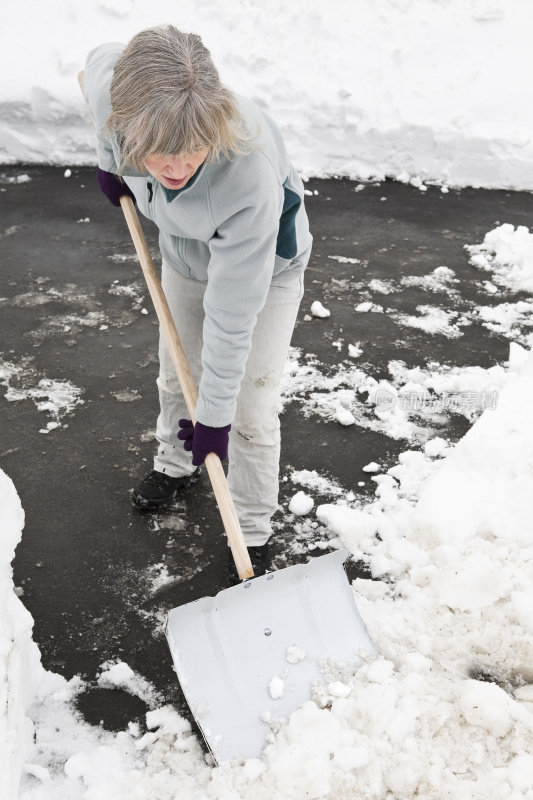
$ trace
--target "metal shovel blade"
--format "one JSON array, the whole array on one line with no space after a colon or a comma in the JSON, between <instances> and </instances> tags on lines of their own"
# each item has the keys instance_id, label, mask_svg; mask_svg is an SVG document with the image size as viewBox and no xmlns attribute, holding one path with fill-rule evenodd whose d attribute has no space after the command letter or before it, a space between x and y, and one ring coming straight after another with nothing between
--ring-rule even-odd
<instances>
[{"instance_id":1,"label":"metal shovel blade","mask_svg":"<svg viewBox=\"0 0 533 800\"><path fill-rule=\"evenodd\" d=\"M268 721L285 719L310 698L313 682L325 680L319 666L325 661L358 664L364 654L376 655L377 651L362 622L343 565L349 553L342 550L246 582L208 597L169 611L166 633L178 678L187 701L210 749L219 764L237 757L260 757L270 729Z\"/></svg>"}]
</instances>

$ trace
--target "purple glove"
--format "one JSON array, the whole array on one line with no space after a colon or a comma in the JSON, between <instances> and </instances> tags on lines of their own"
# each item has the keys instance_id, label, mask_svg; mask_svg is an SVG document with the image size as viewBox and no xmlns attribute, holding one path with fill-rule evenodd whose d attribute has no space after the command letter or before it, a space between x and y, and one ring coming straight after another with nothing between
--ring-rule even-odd
<instances>
[{"instance_id":1,"label":"purple glove","mask_svg":"<svg viewBox=\"0 0 533 800\"><path fill-rule=\"evenodd\" d=\"M97 167L97 179L101 189L111 203L116 207L120 207L120 198L123 196L130 196L135 203L135 198L132 192L124 181L118 176L114 174L103 170Z\"/></svg>"},{"instance_id":2,"label":"purple glove","mask_svg":"<svg viewBox=\"0 0 533 800\"><path fill-rule=\"evenodd\" d=\"M190 419L180 419L178 423L180 430L177 435L180 440L184 441L184 449L188 451L192 451L192 464L199 467L204 461L207 454L214 452L222 461L227 457L229 432L231 429L231 425L227 425L222 427L210 427L198 422L194 426Z\"/></svg>"}]
</instances>

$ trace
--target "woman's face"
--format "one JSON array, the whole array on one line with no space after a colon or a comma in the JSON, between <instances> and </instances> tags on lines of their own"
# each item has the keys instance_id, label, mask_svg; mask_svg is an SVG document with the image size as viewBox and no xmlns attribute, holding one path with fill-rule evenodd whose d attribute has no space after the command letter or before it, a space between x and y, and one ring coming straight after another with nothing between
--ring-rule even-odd
<instances>
[{"instance_id":1,"label":"woman's face","mask_svg":"<svg viewBox=\"0 0 533 800\"><path fill-rule=\"evenodd\" d=\"M209 154L209 149L207 147L190 154L169 155L165 154L152 154L145 159L144 163L148 172L162 184L167 189L175 190L183 188L192 177Z\"/></svg>"}]
</instances>

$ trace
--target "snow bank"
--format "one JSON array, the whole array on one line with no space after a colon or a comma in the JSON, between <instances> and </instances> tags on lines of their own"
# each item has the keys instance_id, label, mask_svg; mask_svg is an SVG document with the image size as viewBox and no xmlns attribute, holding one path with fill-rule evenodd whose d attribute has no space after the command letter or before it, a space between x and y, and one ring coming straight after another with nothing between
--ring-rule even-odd
<instances>
[{"instance_id":1,"label":"snow bank","mask_svg":"<svg viewBox=\"0 0 533 800\"><path fill-rule=\"evenodd\" d=\"M33 740L33 724L26 715L27 710L38 694L63 680L42 670L38 648L32 640L33 619L15 593L10 565L24 525L24 514L18 495L10 478L0 468L0 766L0 796L6 800L16 800L22 762L30 753Z\"/></svg>"},{"instance_id":2,"label":"snow bank","mask_svg":"<svg viewBox=\"0 0 533 800\"><path fill-rule=\"evenodd\" d=\"M282 127L297 168L306 176L343 175L362 179L393 176L424 189L424 180L490 187L533 189L533 106L527 99L522 78L533 70L530 34L533 10L528 0L446 0L400 0L361 0L356 4L338 0L298 0L288 5L278 0L263 5L245 0L185 0L177 6L170 0L95 0L81 4L52 0L45 4L11 3L8 22L0 32L0 70L9 77L0 90L0 162L91 164L95 162L94 135L75 79L89 49L104 41L126 41L143 28L166 22L200 34L212 53L224 81L238 92L251 96L270 111Z\"/></svg>"},{"instance_id":3,"label":"snow bank","mask_svg":"<svg viewBox=\"0 0 533 800\"><path fill-rule=\"evenodd\" d=\"M463 557L470 548L480 546L485 550L490 542L501 542L503 546L519 553L520 548L533 545L533 412L531 400L533 396L533 360L531 356L523 366L512 366L506 385L499 395L496 409L483 415L448 456L440 471L423 489L417 508L417 524L424 541L440 546L461 544ZM460 566L454 562L452 568L469 583L473 582L471 565L464 564ZM491 590L497 593L503 573L494 577ZM533 590L530 595L531 607L533 611ZM497 559L493 570L500 570Z\"/></svg>"}]
</instances>

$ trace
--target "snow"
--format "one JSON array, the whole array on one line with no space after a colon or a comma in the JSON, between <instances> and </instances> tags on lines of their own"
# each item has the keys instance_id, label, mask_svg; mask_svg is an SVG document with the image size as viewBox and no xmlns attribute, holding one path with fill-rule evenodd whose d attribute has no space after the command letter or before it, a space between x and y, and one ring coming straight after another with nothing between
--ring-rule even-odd
<instances>
[{"instance_id":1,"label":"snow","mask_svg":"<svg viewBox=\"0 0 533 800\"><path fill-rule=\"evenodd\" d=\"M358 666L324 665L324 682L313 687L312 697L283 724L274 724L262 758L213 767L205 759L188 722L160 702L155 691L123 661L103 664L98 684L126 688L149 702L145 734L134 724L115 735L85 724L72 709L72 701L85 685L78 677L68 682L41 669L37 648L31 640L31 619L14 593L9 563L23 526L23 513L13 485L2 472L2 562L0 590L4 609L0 642L13 642L19 661L10 660L9 689L18 713L0 717L0 744L12 768L1 776L5 797L12 798L22 768L21 800L78 800L104 797L168 800L179 784L181 798L266 798L274 795L282 800L355 796L376 800L389 794L400 800L417 795L436 800L444 796L489 800L533 798L533 670L533 641L530 610L533 604L533 552L530 521L533 517L531 395L533 391L533 355L515 346L500 377L498 406L484 412L455 446L435 436L423 451L405 451L394 466L377 476L375 498L363 502L353 493L340 493L335 484L308 470L292 473L307 488L307 496L332 489L333 503L317 505L316 518L323 531L369 565L373 580L359 578L352 584L359 610L381 655ZM296 641L285 653L291 670L306 658ZM275 675L270 681L270 695L280 697L287 687L285 675ZM8 669L3 645L0 652L3 673ZM492 683L482 679L484 674L496 676ZM38 735L32 743L32 724Z\"/></svg>"},{"instance_id":2,"label":"snow","mask_svg":"<svg viewBox=\"0 0 533 800\"><path fill-rule=\"evenodd\" d=\"M339 405L336 410L335 417L337 421L341 424L345 426L349 426L355 424L356 420L354 416L350 410L343 407L344 406Z\"/></svg>"},{"instance_id":3,"label":"snow","mask_svg":"<svg viewBox=\"0 0 533 800\"><path fill-rule=\"evenodd\" d=\"M455 311L448 311L437 307L426 305L419 305L416 310L419 312L419 316L398 314L396 318L400 324L410 327L417 328L433 335L438 334L444 335L448 338L457 338L463 335L458 324L459 314Z\"/></svg>"},{"instance_id":4,"label":"snow","mask_svg":"<svg viewBox=\"0 0 533 800\"><path fill-rule=\"evenodd\" d=\"M379 472L381 468L380 469L380 465L376 462L371 462L362 467L362 470L365 472L372 473Z\"/></svg>"},{"instance_id":5,"label":"snow","mask_svg":"<svg viewBox=\"0 0 533 800\"><path fill-rule=\"evenodd\" d=\"M311 308L311 314L316 317L322 318L326 318L330 316L330 311L324 307L320 301L317 300L312 303Z\"/></svg>"},{"instance_id":6,"label":"snow","mask_svg":"<svg viewBox=\"0 0 533 800\"><path fill-rule=\"evenodd\" d=\"M33 742L33 725L28 715L29 706L43 694L63 684L65 679L45 672L41 665L39 651L32 639L33 620L14 591L11 564L17 546L20 541L24 522L24 514L17 492L10 478L0 469L0 503L1 515L0 536L1 542L0 553L0 722L0 796L9 800L16 798L22 764L31 755Z\"/></svg>"},{"instance_id":7,"label":"snow","mask_svg":"<svg viewBox=\"0 0 533 800\"><path fill-rule=\"evenodd\" d=\"M446 266L439 266L428 275L420 276L410 275L412 276L406 276L401 279L401 284L405 286L417 286L433 292L445 292L449 295L454 293L451 284L458 283L458 279L455 278L455 272Z\"/></svg>"},{"instance_id":8,"label":"snow","mask_svg":"<svg viewBox=\"0 0 533 800\"><path fill-rule=\"evenodd\" d=\"M357 358L361 355L363 351L358 342L356 345L348 344L348 351L349 355L353 358Z\"/></svg>"},{"instance_id":9,"label":"snow","mask_svg":"<svg viewBox=\"0 0 533 800\"><path fill-rule=\"evenodd\" d=\"M63 418L73 413L75 409L85 402L82 398L83 390L75 386L70 380L59 380L45 377L38 379L32 369L31 364L27 359L16 364L0 358L0 386L4 386L7 390L4 395L5 399L11 402L17 402L29 399L33 401L38 411L46 414L51 418L46 428L41 429L40 433L47 433L59 427Z\"/></svg>"},{"instance_id":10,"label":"snow","mask_svg":"<svg viewBox=\"0 0 533 800\"><path fill-rule=\"evenodd\" d=\"M279 699L283 697L284 693L284 680L280 676L276 676L271 679L268 687L270 696L274 699Z\"/></svg>"},{"instance_id":11,"label":"snow","mask_svg":"<svg viewBox=\"0 0 533 800\"><path fill-rule=\"evenodd\" d=\"M253 98L280 122L294 163L304 176L346 176L364 181L394 176L424 191L428 184L533 189L533 146L529 133L533 126L533 110L519 76L531 74L532 58L529 34L533 12L527 0L478 0L417 3L413 0L364 0L356 4L300 0L288 6L278 0L266 6L241 0L182 1L178 14L172 0L155 0L149 4L128 0L97 0L64 8L63 0L51 0L46 4L32 4L30 26L27 3L10 4L9 23L0 32L0 69L9 77L0 90L0 163L54 163L69 167L95 163L94 135L76 80L89 50L104 41L127 41L142 28L166 22L200 34L213 56L223 80L236 91ZM20 58L21 46L32 51L32 59ZM17 31L25 31L23 43Z\"/></svg>"},{"instance_id":12,"label":"snow","mask_svg":"<svg viewBox=\"0 0 533 800\"><path fill-rule=\"evenodd\" d=\"M292 645L287 648L286 659L288 663L292 664L296 664L304 660L306 655L304 651L296 645Z\"/></svg>"},{"instance_id":13,"label":"snow","mask_svg":"<svg viewBox=\"0 0 533 800\"><path fill-rule=\"evenodd\" d=\"M289 511L296 515L305 515L310 512L314 505L314 500L308 495L302 491L298 491L291 499L289 506Z\"/></svg>"},{"instance_id":14,"label":"snow","mask_svg":"<svg viewBox=\"0 0 533 800\"><path fill-rule=\"evenodd\" d=\"M533 235L526 226L519 226L515 229L513 225L506 223L488 232L481 244L465 246L470 255L470 261L475 267L492 272L492 281L499 286L509 289L513 292L525 291L529 293L533 293Z\"/></svg>"}]
</instances>

